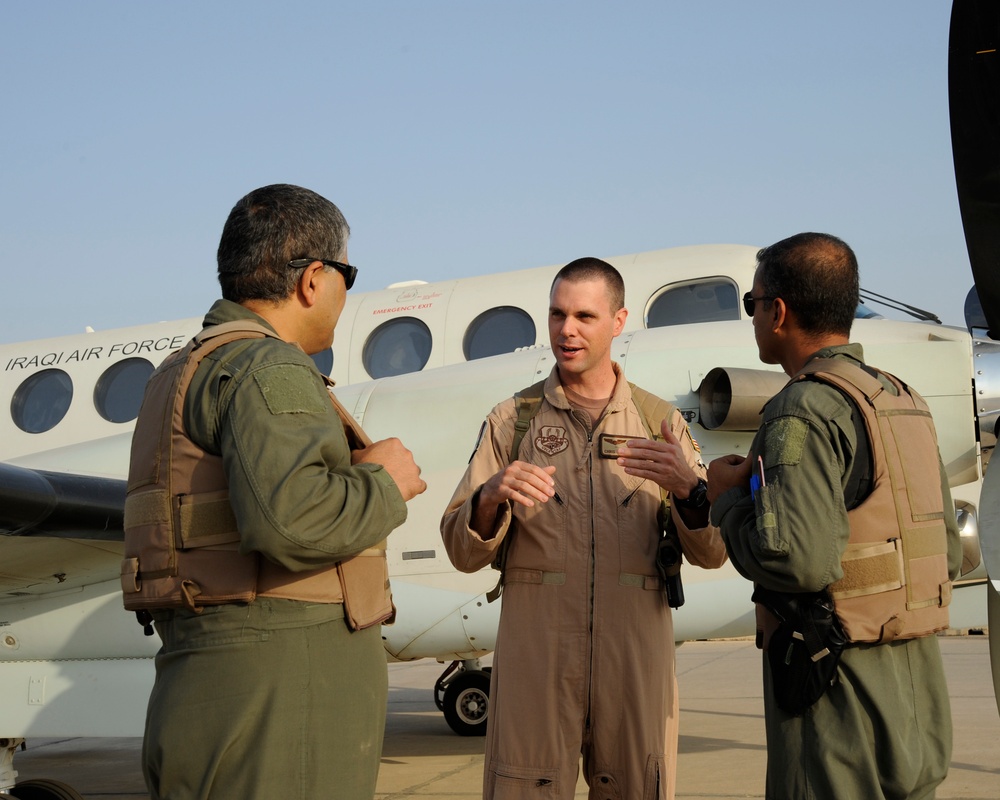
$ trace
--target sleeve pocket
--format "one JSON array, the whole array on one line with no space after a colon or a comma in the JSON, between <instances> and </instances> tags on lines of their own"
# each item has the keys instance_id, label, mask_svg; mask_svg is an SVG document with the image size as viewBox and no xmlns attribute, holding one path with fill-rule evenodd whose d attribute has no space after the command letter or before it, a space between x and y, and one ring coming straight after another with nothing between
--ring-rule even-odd
<instances>
[{"instance_id":1,"label":"sleeve pocket","mask_svg":"<svg viewBox=\"0 0 1000 800\"><path fill-rule=\"evenodd\" d=\"M774 495L777 489L776 484L769 484L760 487L757 491L755 504L756 514L757 547L760 555L772 558L777 557L787 557L789 552L788 543L782 538L777 515L777 506Z\"/></svg>"}]
</instances>

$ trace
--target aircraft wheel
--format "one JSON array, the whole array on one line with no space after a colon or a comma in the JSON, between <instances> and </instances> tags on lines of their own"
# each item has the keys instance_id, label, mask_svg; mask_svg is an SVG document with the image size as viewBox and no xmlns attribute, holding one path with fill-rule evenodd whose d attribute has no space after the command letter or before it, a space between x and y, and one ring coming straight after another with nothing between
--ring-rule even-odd
<instances>
[{"instance_id":1,"label":"aircraft wheel","mask_svg":"<svg viewBox=\"0 0 1000 800\"><path fill-rule=\"evenodd\" d=\"M59 781L46 779L35 779L18 782L10 792L11 796L19 800L83 800L82 796L69 786Z\"/></svg>"},{"instance_id":2,"label":"aircraft wheel","mask_svg":"<svg viewBox=\"0 0 1000 800\"><path fill-rule=\"evenodd\" d=\"M486 726L489 709L489 674L483 671L464 671L447 684L444 697L443 710L446 721L455 733L465 736L483 736L486 732Z\"/></svg>"}]
</instances>

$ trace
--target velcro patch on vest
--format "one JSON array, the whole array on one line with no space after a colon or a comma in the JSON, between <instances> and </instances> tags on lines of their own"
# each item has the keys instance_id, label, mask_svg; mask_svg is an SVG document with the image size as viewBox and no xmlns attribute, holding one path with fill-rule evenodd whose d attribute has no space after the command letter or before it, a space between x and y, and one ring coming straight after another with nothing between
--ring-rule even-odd
<instances>
[{"instance_id":1,"label":"velcro patch on vest","mask_svg":"<svg viewBox=\"0 0 1000 800\"><path fill-rule=\"evenodd\" d=\"M770 468L780 465L797 465L801 460L805 442L809 429L808 423L800 417L788 417L779 418L767 423L765 431L765 445L768 462L766 466Z\"/></svg>"},{"instance_id":2,"label":"velcro patch on vest","mask_svg":"<svg viewBox=\"0 0 1000 800\"><path fill-rule=\"evenodd\" d=\"M324 396L317 392L312 384L303 381L303 367L292 365L279 365L256 371L254 378L272 414L301 413L322 413L330 407Z\"/></svg>"},{"instance_id":3,"label":"velcro patch on vest","mask_svg":"<svg viewBox=\"0 0 1000 800\"><path fill-rule=\"evenodd\" d=\"M569 445L565 427L548 425L542 426L539 434L534 441L535 447L540 451L550 456L560 453L567 449Z\"/></svg>"},{"instance_id":4,"label":"velcro patch on vest","mask_svg":"<svg viewBox=\"0 0 1000 800\"><path fill-rule=\"evenodd\" d=\"M887 542L854 545L848 544L841 561L843 577L830 586L830 594L837 599L864 596L898 589L904 584L902 556L898 540L892 540Z\"/></svg>"}]
</instances>

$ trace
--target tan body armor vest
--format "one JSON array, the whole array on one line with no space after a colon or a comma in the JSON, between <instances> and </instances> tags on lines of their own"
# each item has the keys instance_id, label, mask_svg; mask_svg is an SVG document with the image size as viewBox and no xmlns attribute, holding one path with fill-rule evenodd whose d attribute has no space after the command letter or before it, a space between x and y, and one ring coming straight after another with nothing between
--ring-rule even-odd
<instances>
[{"instance_id":1,"label":"tan body armor vest","mask_svg":"<svg viewBox=\"0 0 1000 800\"><path fill-rule=\"evenodd\" d=\"M843 577L828 588L838 617L850 641L878 643L924 636L948 628L952 583L948 573L947 542L936 431L925 400L893 376L883 373L899 391L898 397L887 391L880 381L861 369L839 359L816 359L807 364L793 380L814 379L832 385L849 397L862 414L869 439L874 468L872 492L856 507L848 511L849 541L842 558Z\"/></svg>"},{"instance_id":2,"label":"tan body armor vest","mask_svg":"<svg viewBox=\"0 0 1000 800\"><path fill-rule=\"evenodd\" d=\"M198 611L206 605L253 601L258 595L317 603L344 603L346 620L356 630L392 620L395 613L390 594L384 542L340 563L297 573L277 565L258 553L239 554L240 535L229 500L228 484L221 457L206 452L187 436L183 423L184 402L190 383L201 361L218 347L240 339L277 337L271 330L251 321L236 321L204 329L183 349L168 357L150 378L133 435L124 522L125 552L120 575L126 609L135 611L176 608ZM369 438L330 393L331 400L341 418L352 450L369 445Z\"/></svg>"}]
</instances>

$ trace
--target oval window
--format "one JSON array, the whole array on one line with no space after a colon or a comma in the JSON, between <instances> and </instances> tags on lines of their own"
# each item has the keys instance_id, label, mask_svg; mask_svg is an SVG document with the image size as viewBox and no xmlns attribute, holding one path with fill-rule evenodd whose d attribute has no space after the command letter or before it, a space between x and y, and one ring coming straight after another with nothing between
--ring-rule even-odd
<instances>
[{"instance_id":1,"label":"oval window","mask_svg":"<svg viewBox=\"0 0 1000 800\"><path fill-rule=\"evenodd\" d=\"M11 402L11 415L14 422L21 430L30 433L41 433L52 429L63 419L69 408L73 397L73 386L71 377L64 371L57 369L48 369L32 375L22 382L15 392Z\"/></svg>"},{"instance_id":2,"label":"oval window","mask_svg":"<svg viewBox=\"0 0 1000 800\"><path fill-rule=\"evenodd\" d=\"M142 400L145 386L154 369L153 364L143 358L129 358L117 362L104 371L96 383L94 391L94 400L95 408L102 417L110 422L121 423L135 419L138 415Z\"/></svg>"},{"instance_id":3,"label":"oval window","mask_svg":"<svg viewBox=\"0 0 1000 800\"><path fill-rule=\"evenodd\" d=\"M369 335L364 346L362 356L364 368L372 378L389 377L419 371L426 365L431 351L432 335L427 325L417 318L401 317L382 324Z\"/></svg>"},{"instance_id":4,"label":"oval window","mask_svg":"<svg viewBox=\"0 0 1000 800\"><path fill-rule=\"evenodd\" d=\"M665 287L651 299L647 307L645 323L647 328L684 324L739 319L738 295L736 286L729 279L715 278Z\"/></svg>"},{"instance_id":5,"label":"oval window","mask_svg":"<svg viewBox=\"0 0 1000 800\"><path fill-rule=\"evenodd\" d=\"M312 355L311 358L321 374L329 377L332 371L334 361L334 357L332 348L328 348Z\"/></svg>"},{"instance_id":6,"label":"oval window","mask_svg":"<svg viewBox=\"0 0 1000 800\"><path fill-rule=\"evenodd\" d=\"M535 341L536 331L534 323L530 316L520 308L503 306L489 309L480 314L471 322L466 331L463 343L463 350L466 360L472 360L512 352L518 348L533 345Z\"/></svg>"}]
</instances>

